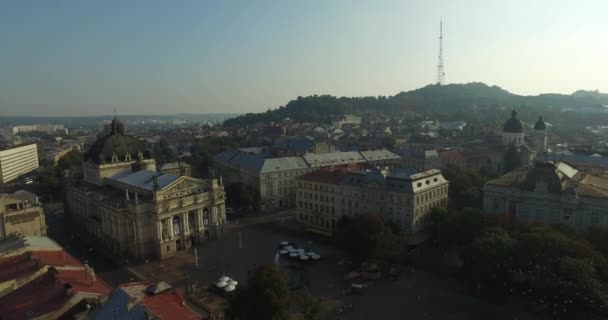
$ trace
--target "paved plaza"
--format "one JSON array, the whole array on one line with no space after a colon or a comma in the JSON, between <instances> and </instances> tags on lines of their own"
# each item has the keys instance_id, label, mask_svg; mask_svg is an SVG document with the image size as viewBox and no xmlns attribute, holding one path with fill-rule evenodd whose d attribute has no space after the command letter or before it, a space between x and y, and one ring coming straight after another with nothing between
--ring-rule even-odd
<instances>
[{"instance_id":1,"label":"paved plaza","mask_svg":"<svg viewBox=\"0 0 608 320\"><path fill-rule=\"evenodd\" d=\"M188 275L188 281L196 281L203 286L217 281L222 275L226 275L240 282L246 281L248 272L261 264L273 263L279 242L286 241L304 246L312 240L313 249L324 257L320 262L303 265L301 268L313 293L324 298L337 299L353 305L353 310L343 315L343 319L455 319L534 319L529 316L513 310L512 306L500 306L470 296L460 281L450 277L415 269L406 271L395 281L381 280L367 288L360 294L345 294L341 292L349 286L344 277L346 270L337 264L343 257L339 250L313 236L294 232L284 229L280 223L267 223L228 228L220 241L213 241L197 246L199 257L199 268L194 267L194 257L192 251L183 251L175 258L162 263L157 262L139 265L134 269L143 276L156 278L160 276L178 287L184 287L184 270ZM279 261L285 267L287 257Z\"/></svg>"}]
</instances>

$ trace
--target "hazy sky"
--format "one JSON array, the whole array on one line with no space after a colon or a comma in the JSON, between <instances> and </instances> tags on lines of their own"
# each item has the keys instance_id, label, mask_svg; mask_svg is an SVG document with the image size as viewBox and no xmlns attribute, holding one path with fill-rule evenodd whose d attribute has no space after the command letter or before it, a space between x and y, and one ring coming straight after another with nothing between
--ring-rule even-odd
<instances>
[{"instance_id":1,"label":"hazy sky","mask_svg":"<svg viewBox=\"0 0 608 320\"><path fill-rule=\"evenodd\" d=\"M387 95L420 87L435 81L438 49L438 29L440 16L444 21L444 47L446 83L458 83L478 81L498 85L519 95L549 92L570 93L578 89L597 89L608 93L608 1L505 0L467 1L335 1L331 0L279 1L184 1L118 1L2 0L0 4L0 115L77 115L110 114L115 106L124 114L235 112L261 111L284 104L299 95L328 94L344 96Z\"/></svg>"}]
</instances>

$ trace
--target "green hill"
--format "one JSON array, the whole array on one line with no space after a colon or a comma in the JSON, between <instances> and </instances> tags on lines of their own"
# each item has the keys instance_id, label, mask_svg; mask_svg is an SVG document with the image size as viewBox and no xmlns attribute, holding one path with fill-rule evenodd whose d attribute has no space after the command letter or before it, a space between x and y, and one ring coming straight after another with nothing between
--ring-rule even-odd
<instances>
[{"instance_id":1,"label":"green hill","mask_svg":"<svg viewBox=\"0 0 608 320\"><path fill-rule=\"evenodd\" d=\"M511 93L497 86L491 86L481 83L470 83L466 84L430 85L411 91L401 92L393 96L363 97L338 97L327 95L317 95L305 97L299 97L283 106L260 113L250 113L226 120L225 125L230 126L245 126L260 122L272 121L277 122L289 117L296 122L315 122L324 123L329 122L336 116L355 113L372 113L377 112L389 114L400 114L411 112L429 116L441 120L457 119L472 120L486 120L503 119L511 109L516 108L525 116L531 116L535 117L540 113L557 113L572 109L584 112L604 112L604 105L608 105L608 95L593 91L584 91L580 90L570 95L556 94L543 94L535 96L522 96Z\"/></svg>"}]
</instances>

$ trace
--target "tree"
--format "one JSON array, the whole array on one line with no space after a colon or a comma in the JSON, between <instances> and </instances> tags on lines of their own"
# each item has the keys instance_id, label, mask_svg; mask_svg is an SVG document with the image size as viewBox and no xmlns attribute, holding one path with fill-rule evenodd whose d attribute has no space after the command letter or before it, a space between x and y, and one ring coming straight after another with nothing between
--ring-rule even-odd
<instances>
[{"instance_id":1,"label":"tree","mask_svg":"<svg viewBox=\"0 0 608 320\"><path fill-rule=\"evenodd\" d=\"M259 198L256 194L256 191L250 187L242 183L235 183L227 186L226 191L227 199L226 201L231 205L237 207L246 207L259 208Z\"/></svg>"},{"instance_id":2,"label":"tree","mask_svg":"<svg viewBox=\"0 0 608 320\"><path fill-rule=\"evenodd\" d=\"M341 246L347 253L352 258L359 261L363 261L372 257L376 249L378 236L384 232L385 228L382 219L377 214L362 214L347 218L341 219L338 224L338 234Z\"/></svg>"},{"instance_id":3,"label":"tree","mask_svg":"<svg viewBox=\"0 0 608 320\"><path fill-rule=\"evenodd\" d=\"M161 138L154 146L153 148L155 160L160 164L164 164L174 162L176 161L176 156L174 150L171 148L166 140Z\"/></svg>"},{"instance_id":4,"label":"tree","mask_svg":"<svg viewBox=\"0 0 608 320\"><path fill-rule=\"evenodd\" d=\"M233 296L229 298L229 307L226 314L232 319L245 320L282 320L287 319L290 308L290 298L289 291L285 277L274 265L264 265L257 268L249 279L247 284L239 288Z\"/></svg>"},{"instance_id":5,"label":"tree","mask_svg":"<svg viewBox=\"0 0 608 320\"><path fill-rule=\"evenodd\" d=\"M520 168L522 165L519 153L515 145L511 143L511 145L507 151L504 156L504 172L506 173L518 168Z\"/></svg>"},{"instance_id":6,"label":"tree","mask_svg":"<svg viewBox=\"0 0 608 320\"><path fill-rule=\"evenodd\" d=\"M83 154L80 151L76 150L72 150L59 159L58 164L59 167L64 170L69 170L75 167L77 167L81 166L84 160Z\"/></svg>"},{"instance_id":7,"label":"tree","mask_svg":"<svg viewBox=\"0 0 608 320\"><path fill-rule=\"evenodd\" d=\"M470 278L477 282L488 286L492 293L507 294L512 290L512 277L516 272L513 260L513 256L516 240L511 238L506 231L500 228L489 228L484 230L480 236L465 250L463 257L465 269Z\"/></svg>"},{"instance_id":8,"label":"tree","mask_svg":"<svg viewBox=\"0 0 608 320\"><path fill-rule=\"evenodd\" d=\"M321 299L317 297L312 294L306 289L302 289L297 292L294 296L294 301L295 305L301 316L301 317L297 319L310 320L328 320L335 319L335 312L334 308L326 303Z\"/></svg>"},{"instance_id":9,"label":"tree","mask_svg":"<svg viewBox=\"0 0 608 320\"><path fill-rule=\"evenodd\" d=\"M436 244L443 246L464 246L473 242L475 238L479 235L484 225L484 220L480 209L474 208L466 208L460 211L453 211L449 212L444 209L436 208L430 213L429 224L431 233Z\"/></svg>"},{"instance_id":10,"label":"tree","mask_svg":"<svg viewBox=\"0 0 608 320\"><path fill-rule=\"evenodd\" d=\"M41 195L49 197L49 200L53 199L58 200L63 199L65 191L63 180L63 172L61 168L57 167L41 167L37 175L37 180L39 184L39 191Z\"/></svg>"}]
</instances>

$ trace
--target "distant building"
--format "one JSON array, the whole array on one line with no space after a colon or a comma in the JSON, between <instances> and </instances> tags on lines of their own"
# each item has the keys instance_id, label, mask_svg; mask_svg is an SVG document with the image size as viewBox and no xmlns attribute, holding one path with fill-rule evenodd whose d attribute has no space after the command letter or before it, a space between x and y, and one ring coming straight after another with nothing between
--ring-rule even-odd
<instances>
[{"instance_id":1,"label":"distant building","mask_svg":"<svg viewBox=\"0 0 608 320\"><path fill-rule=\"evenodd\" d=\"M54 133L58 133L67 135L68 131L63 124L43 124L39 125L24 125L16 126L12 127L12 133L29 132L44 132L53 134Z\"/></svg>"},{"instance_id":2,"label":"distant building","mask_svg":"<svg viewBox=\"0 0 608 320\"><path fill-rule=\"evenodd\" d=\"M192 166L184 162L174 162L172 163L167 163L163 165L158 168L158 171L166 173L175 175L191 177L192 175Z\"/></svg>"},{"instance_id":3,"label":"distant building","mask_svg":"<svg viewBox=\"0 0 608 320\"><path fill-rule=\"evenodd\" d=\"M25 144L27 145L14 146L0 151L0 183L7 183L17 178L21 175L34 171L39 167L37 147L37 144Z\"/></svg>"},{"instance_id":4,"label":"distant building","mask_svg":"<svg viewBox=\"0 0 608 320\"><path fill-rule=\"evenodd\" d=\"M456 166L456 167L465 168L465 159L463 155L460 151L452 149L443 149L437 151L442 164L441 168L444 168L449 165Z\"/></svg>"},{"instance_id":5,"label":"distant building","mask_svg":"<svg viewBox=\"0 0 608 320\"><path fill-rule=\"evenodd\" d=\"M308 153L329 153L335 151L335 146L327 139L315 139L311 137L293 136L278 137L271 148L272 150L272 155L276 157L281 157L302 156Z\"/></svg>"},{"instance_id":6,"label":"distant building","mask_svg":"<svg viewBox=\"0 0 608 320\"><path fill-rule=\"evenodd\" d=\"M435 207L447 207L449 182L443 177L440 171L435 169L413 174L394 172L382 172L378 169L359 171L338 170L332 171L318 171L307 174L296 179L297 192L296 196L297 206L297 219L307 225L307 230L327 235L332 235L339 217L370 213L379 214L383 219L396 223L404 232L413 233L420 231L424 225L428 212Z\"/></svg>"},{"instance_id":7,"label":"distant building","mask_svg":"<svg viewBox=\"0 0 608 320\"><path fill-rule=\"evenodd\" d=\"M67 189L66 202L66 209L73 219L89 237L103 245L116 256L128 258L145 259L156 257L162 259L173 256L177 250L182 250L190 247L192 243L219 236L226 221L224 200L225 196L221 179L203 180L156 171L155 161L144 143L135 137L125 134L124 125L117 119L113 119L110 133L96 141L85 155L85 162L83 166L83 178L73 181Z\"/></svg>"},{"instance_id":8,"label":"distant building","mask_svg":"<svg viewBox=\"0 0 608 320\"><path fill-rule=\"evenodd\" d=\"M32 235L41 236L46 235L47 228L42 207L36 195L24 190L20 190L12 194L0 194L0 240L10 236L21 235Z\"/></svg>"},{"instance_id":9,"label":"distant building","mask_svg":"<svg viewBox=\"0 0 608 320\"><path fill-rule=\"evenodd\" d=\"M341 152L336 152L317 154L310 153L300 157L266 158L262 155L254 155L232 150L228 150L214 156L214 167L216 175L221 175L227 185L241 183L251 188L258 198L262 209L267 210L282 208L295 208L295 178L310 172L327 168L357 164L366 164L376 166L389 166L399 161L399 156L387 150L380 150Z\"/></svg>"},{"instance_id":10,"label":"distant building","mask_svg":"<svg viewBox=\"0 0 608 320\"><path fill-rule=\"evenodd\" d=\"M395 151L402 156L402 165L404 168L411 169L417 171L424 171L434 169L438 169L442 168L442 160L439 155L438 151L435 149L413 148L401 149Z\"/></svg>"},{"instance_id":11,"label":"distant building","mask_svg":"<svg viewBox=\"0 0 608 320\"><path fill-rule=\"evenodd\" d=\"M491 214L503 214L530 222L540 222L550 224L567 224L585 228L595 225L608 225L608 176L602 173L597 175L583 172L564 162L539 162L535 163L534 167L517 169L487 183L483 189L484 197L483 204L484 212Z\"/></svg>"}]
</instances>

